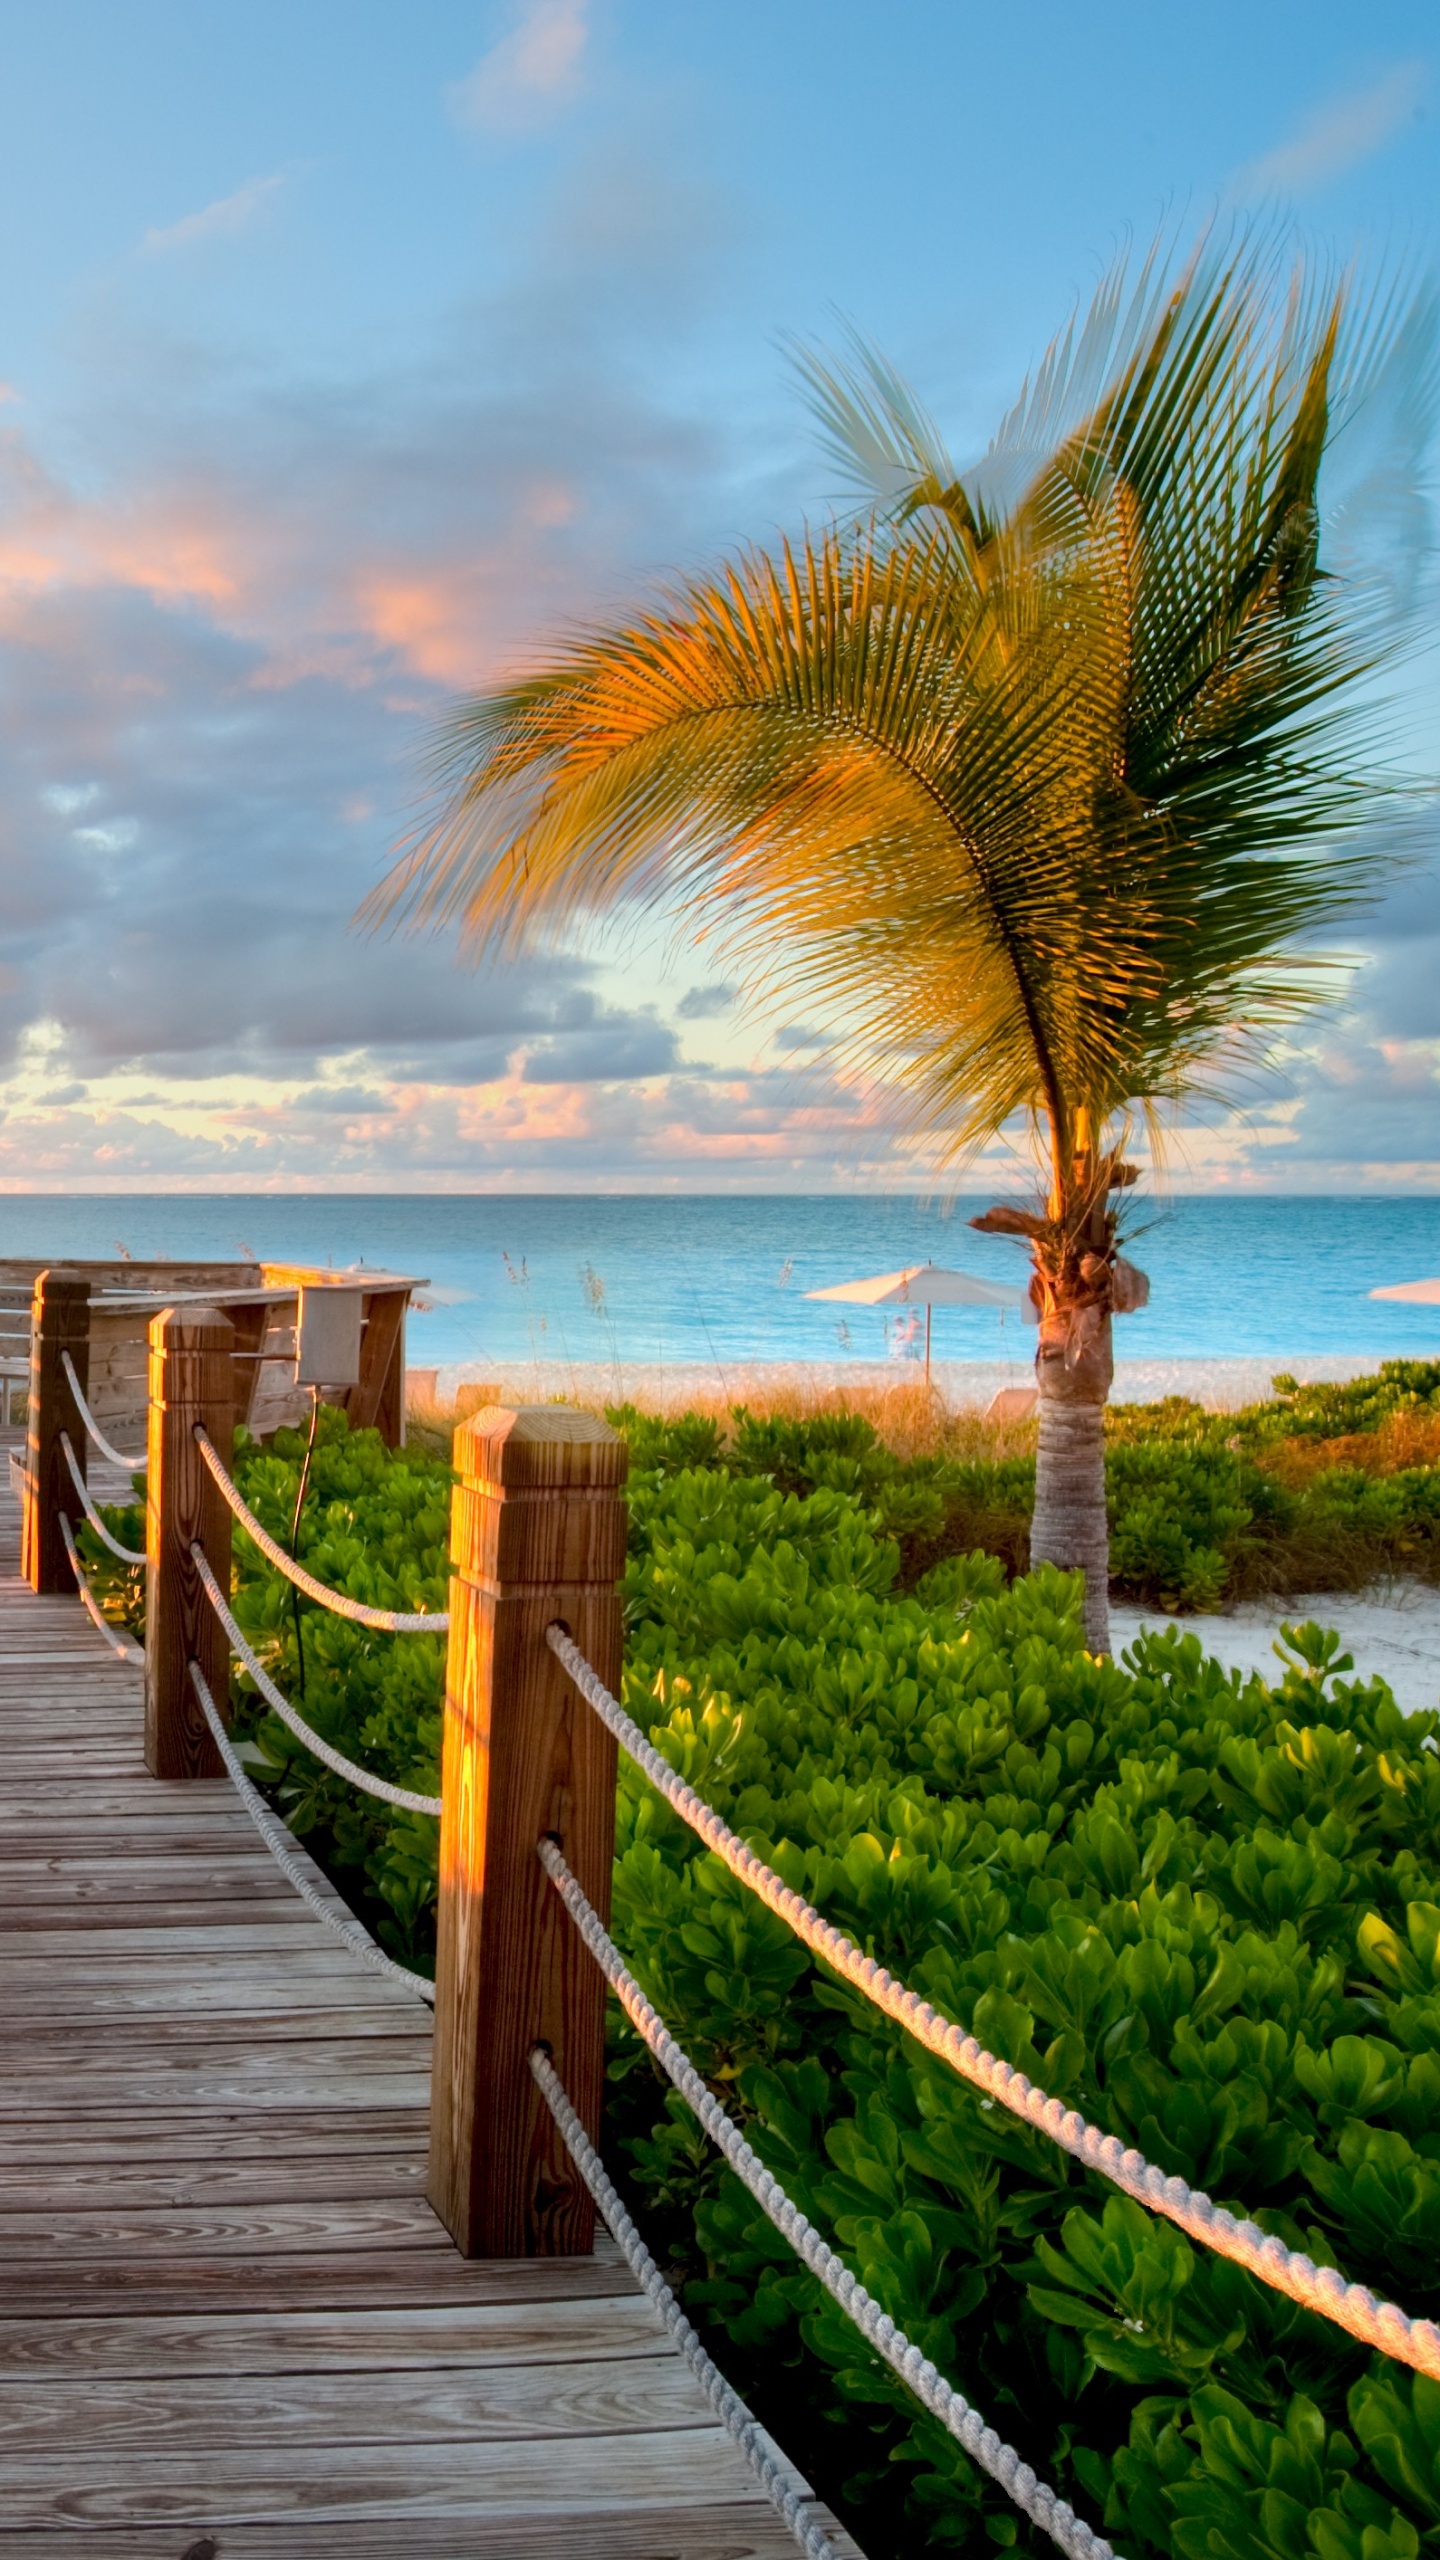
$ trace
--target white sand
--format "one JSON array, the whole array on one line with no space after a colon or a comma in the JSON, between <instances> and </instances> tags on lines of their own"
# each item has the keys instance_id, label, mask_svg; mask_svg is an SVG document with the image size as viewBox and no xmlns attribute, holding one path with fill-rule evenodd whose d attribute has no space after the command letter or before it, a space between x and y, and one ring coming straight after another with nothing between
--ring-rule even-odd
<instances>
[{"instance_id":1,"label":"white sand","mask_svg":"<svg viewBox=\"0 0 1440 2560\"><path fill-rule=\"evenodd\" d=\"M1273 1650L1281 1623L1298 1624L1311 1620L1342 1635L1343 1649L1353 1654L1357 1675L1384 1677L1405 1711L1440 1706L1440 1589L1428 1585L1396 1584L1357 1594L1309 1594L1280 1609L1269 1603L1241 1603L1231 1614L1166 1617L1164 1613L1111 1607L1112 1645L1117 1658L1143 1627L1175 1626L1198 1635L1206 1651L1229 1667L1278 1681L1283 1670Z\"/></svg>"},{"instance_id":2,"label":"white sand","mask_svg":"<svg viewBox=\"0 0 1440 2560\"><path fill-rule=\"evenodd\" d=\"M724 1395L759 1392L767 1376L793 1381L803 1377L819 1389L907 1384L922 1375L918 1362L848 1363L570 1363L551 1361L444 1364L438 1370L438 1393L448 1403L458 1385L482 1381L498 1384L506 1397L539 1400L562 1395L593 1404L631 1400L679 1406L687 1394ZM1116 1369L1113 1400L1148 1402L1179 1393L1220 1411L1268 1398L1275 1374L1292 1374L1304 1381L1343 1380L1374 1372L1381 1354L1359 1357L1277 1355L1272 1358L1119 1360ZM951 1405L984 1407L999 1388L1033 1384L1031 1358L1019 1355L1013 1362L935 1362L932 1378Z\"/></svg>"}]
</instances>

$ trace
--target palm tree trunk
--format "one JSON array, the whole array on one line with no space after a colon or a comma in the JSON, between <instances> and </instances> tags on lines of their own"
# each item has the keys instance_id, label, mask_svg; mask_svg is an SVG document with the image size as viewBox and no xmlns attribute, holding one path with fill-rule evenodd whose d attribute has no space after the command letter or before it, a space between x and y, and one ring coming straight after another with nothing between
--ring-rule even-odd
<instances>
[{"instance_id":1,"label":"palm tree trunk","mask_svg":"<svg viewBox=\"0 0 1440 2560\"><path fill-rule=\"evenodd\" d=\"M1104 1413L1113 1374L1110 1316L1104 1312L1075 1365L1067 1365L1065 1346L1069 1328L1058 1312L1044 1324L1036 1365L1039 1400L1039 1435L1030 1556L1032 1568L1046 1561L1085 1574L1085 1639L1091 1652L1109 1652L1108 1572L1109 1559L1104 1460Z\"/></svg>"}]
</instances>

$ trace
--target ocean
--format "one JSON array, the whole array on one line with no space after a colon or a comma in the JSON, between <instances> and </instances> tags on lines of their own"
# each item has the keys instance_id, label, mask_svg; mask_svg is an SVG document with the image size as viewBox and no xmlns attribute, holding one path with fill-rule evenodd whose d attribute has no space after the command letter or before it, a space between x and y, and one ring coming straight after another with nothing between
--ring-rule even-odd
<instances>
[{"instance_id":1,"label":"ocean","mask_svg":"<svg viewBox=\"0 0 1440 2560\"><path fill-rule=\"evenodd\" d=\"M1018 1284L1026 1267L1021 1247L970 1231L964 1219L984 1198L943 1206L912 1196L251 1195L4 1195L0 1200L0 1256L157 1256L234 1258L244 1245L261 1259L379 1265L425 1279L431 1308L411 1321L410 1364L499 1375L525 1364L692 1364L720 1369L754 1363L871 1364L888 1356L888 1320L877 1310L806 1302L806 1290L927 1260ZM1117 1353L1127 1361L1355 1362L1440 1354L1440 1309L1370 1302L1370 1288L1440 1273L1440 1197L1278 1197L1152 1199L1129 1197L1130 1255L1152 1276L1151 1306L1117 1323ZM937 1308L933 1352L943 1363L1028 1363L1035 1338L1014 1313Z\"/></svg>"}]
</instances>

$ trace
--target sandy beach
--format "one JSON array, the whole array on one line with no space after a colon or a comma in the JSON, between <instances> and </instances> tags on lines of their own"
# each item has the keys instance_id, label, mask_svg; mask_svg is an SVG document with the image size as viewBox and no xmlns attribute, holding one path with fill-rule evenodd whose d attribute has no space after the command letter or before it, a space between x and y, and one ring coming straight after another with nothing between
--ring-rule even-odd
<instances>
[{"instance_id":1,"label":"sandy beach","mask_svg":"<svg viewBox=\"0 0 1440 2560\"><path fill-rule=\"evenodd\" d=\"M915 1383L923 1372L918 1361L786 1363L708 1361L684 1363L572 1362L555 1360L441 1364L436 1375L439 1400L452 1403L458 1386L480 1382L497 1384L504 1398L544 1401L562 1396L593 1405L633 1400L653 1409L682 1410L687 1396L743 1395L784 1380L827 1392L846 1387L871 1390ZM1379 1364L1376 1355L1327 1358L1313 1354L1269 1357L1117 1360L1112 1401L1151 1402L1173 1395L1189 1396L1212 1410L1228 1410L1269 1397L1275 1374L1292 1374L1303 1381L1344 1380L1374 1372ZM932 1380L951 1407L984 1407L999 1389L1033 1385L1033 1368L1027 1351L1008 1361L935 1361Z\"/></svg>"},{"instance_id":2,"label":"sandy beach","mask_svg":"<svg viewBox=\"0 0 1440 2560\"><path fill-rule=\"evenodd\" d=\"M1274 1649L1282 1623L1301 1624L1310 1619L1341 1634L1343 1648L1355 1657L1355 1676L1379 1676L1389 1684L1400 1707L1407 1711L1440 1707L1440 1592L1434 1586L1410 1583L1373 1588L1370 1592L1304 1594L1281 1610L1266 1602L1241 1602L1231 1613L1168 1617L1162 1612L1111 1606L1112 1645L1117 1658L1143 1628L1178 1627L1197 1636L1206 1651L1230 1668L1274 1682L1284 1675Z\"/></svg>"}]
</instances>

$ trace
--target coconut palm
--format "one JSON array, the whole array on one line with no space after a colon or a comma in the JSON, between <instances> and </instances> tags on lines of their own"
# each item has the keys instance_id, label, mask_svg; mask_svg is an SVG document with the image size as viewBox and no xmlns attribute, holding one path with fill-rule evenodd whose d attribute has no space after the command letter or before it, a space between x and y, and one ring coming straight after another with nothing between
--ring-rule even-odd
<instances>
[{"instance_id":1,"label":"coconut palm","mask_svg":"<svg viewBox=\"0 0 1440 2560\"><path fill-rule=\"evenodd\" d=\"M721 943L755 998L822 1013L837 1057L864 1065L937 1160L953 1167L998 1133L1029 1132L1044 1172L1033 1201L976 1220L1028 1245L1038 1322L1039 1450L1031 1555L1085 1572L1088 1641L1108 1644L1103 1415L1112 1375L1111 1317L1141 1299L1145 1284L1118 1249L1136 1115L1157 1143L1166 1117L1318 1000L1324 970L1297 946L1369 889L1375 864L1358 835L1385 788L1354 756L1355 705L1393 644L1395 593L1346 544L1355 504L1322 523L1321 469L1369 394L1395 431L1351 476L1386 491L1392 525L1411 488L1395 457L1415 444L1416 314L1353 317L1344 287L1284 273L1271 247L1243 239L1201 253L1170 283L1153 256L1132 288L1119 270L1051 351L978 467L958 471L902 384L867 350L804 370L832 446L867 487L868 510L679 584L628 623L559 642L538 672L461 705L437 742L441 813L370 901L370 913L462 928L473 953L509 953L623 906L657 906Z\"/></svg>"}]
</instances>

